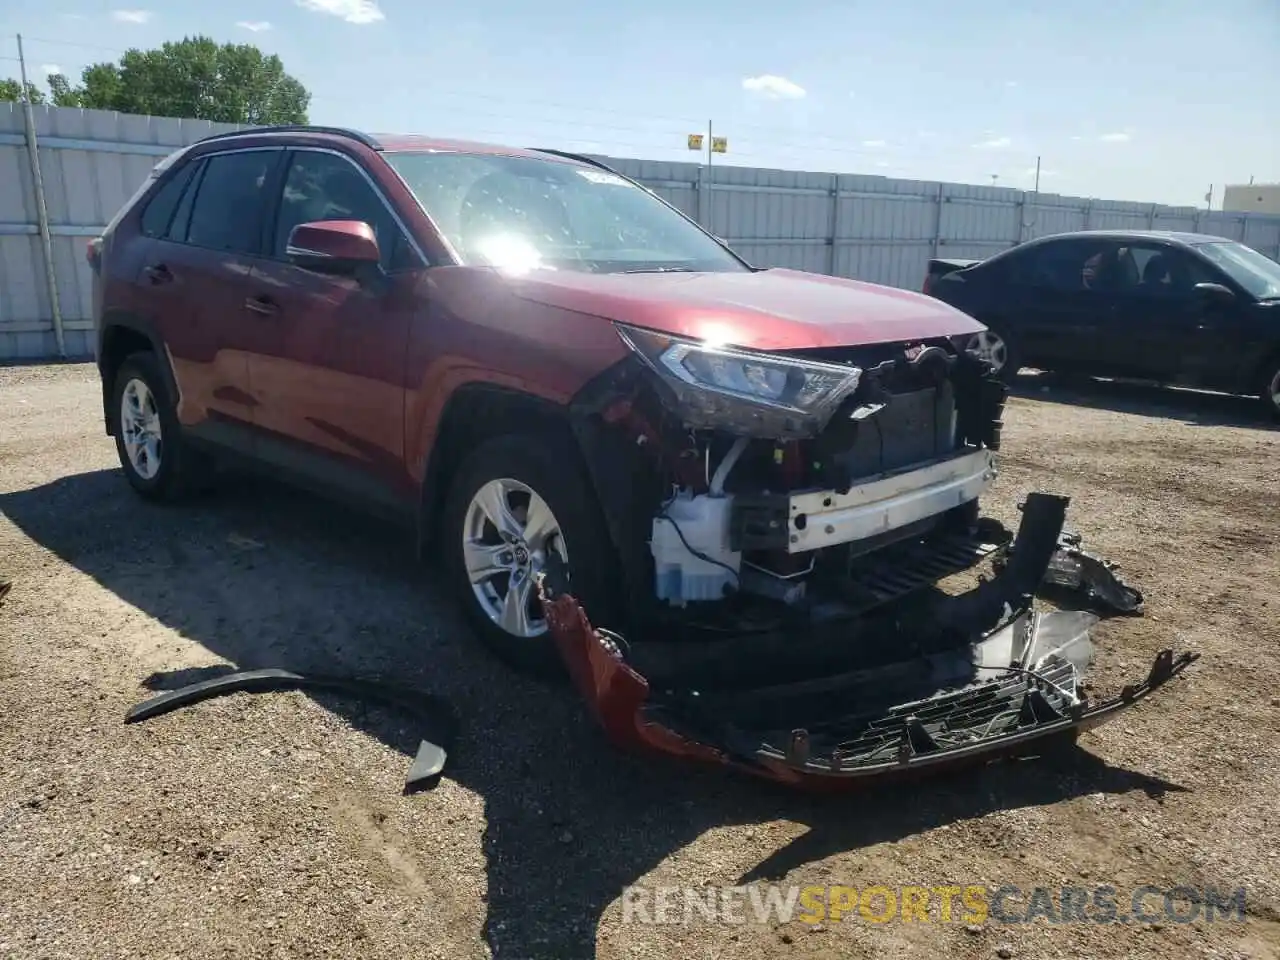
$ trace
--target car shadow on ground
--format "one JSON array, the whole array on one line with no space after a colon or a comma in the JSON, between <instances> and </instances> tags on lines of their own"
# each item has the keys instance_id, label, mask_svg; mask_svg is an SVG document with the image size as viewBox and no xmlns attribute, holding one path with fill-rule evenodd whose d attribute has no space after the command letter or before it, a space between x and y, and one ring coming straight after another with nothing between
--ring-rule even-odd
<instances>
[{"instance_id":1,"label":"car shadow on ground","mask_svg":"<svg viewBox=\"0 0 1280 960\"><path fill-rule=\"evenodd\" d=\"M605 744L572 691L517 677L478 649L432 581L412 560L402 534L332 505L262 482L237 480L212 497L184 508L147 506L132 495L118 469L69 476L33 489L0 496L0 510L28 536L138 609L242 668L281 667L298 672L382 676L450 698L462 721L462 734L445 775L484 799L487 888L486 934L495 955L593 957L601 911L661 863L713 827L767 823L781 818L808 826L808 832L739 875L703 877L720 886L776 878L833 854L899 839L998 809L1049 804L1087 794L1141 791L1154 797L1183 787L1106 764L1081 749L1051 759L996 764L916 784L872 788L850 797L814 798L726 773L626 756ZM316 701L411 758L418 737L403 716L319 694ZM405 802L432 804L429 792ZM164 676L151 678L151 686L171 686ZM1032 777L1021 764L1040 764Z\"/></svg>"},{"instance_id":2,"label":"car shadow on ground","mask_svg":"<svg viewBox=\"0 0 1280 960\"><path fill-rule=\"evenodd\" d=\"M1169 387L1127 380L1100 379L1079 375L1069 375L1023 369L1011 386L1011 395L1025 399L1177 420L1191 426L1232 426L1267 430L1280 428L1259 399L1185 388Z\"/></svg>"}]
</instances>

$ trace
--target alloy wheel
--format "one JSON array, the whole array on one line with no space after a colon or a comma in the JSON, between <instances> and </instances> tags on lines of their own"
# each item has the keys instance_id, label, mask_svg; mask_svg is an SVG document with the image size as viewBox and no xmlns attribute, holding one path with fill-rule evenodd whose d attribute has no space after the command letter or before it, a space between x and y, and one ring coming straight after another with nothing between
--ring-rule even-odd
<instances>
[{"instance_id":1,"label":"alloy wheel","mask_svg":"<svg viewBox=\"0 0 1280 960\"><path fill-rule=\"evenodd\" d=\"M462 547L466 571L477 601L490 620L509 634L523 638L534 638L546 632L547 626L537 597L536 580L553 552L566 564L568 557L560 525L546 501L525 483L508 478L488 481L473 495L465 515Z\"/></svg>"},{"instance_id":2,"label":"alloy wheel","mask_svg":"<svg viewBox=\"0 0 1280 960\"><path fill-rule=\"evenodd\" d=\"M125 451L131 467L138 476L145 480L154 479L160 469L163 452L163 442L161 422L156 398L146 383L137 377L128 381L122 393L120 416L120 426Z\"/></svg>"},{"instance_id":3,"label":"alloy wheel","mask_svg":"<svg viewBox=\"0 0 1280 960\"><path fill-rule=\"evenodd\" d=\"M1006 343L995 331L988 329L974 335L968 342L966 346L966 351L974 353L991 364L993 373L1000 374L1008 360L1008 347Z\"/></svg>"}]
</instances>

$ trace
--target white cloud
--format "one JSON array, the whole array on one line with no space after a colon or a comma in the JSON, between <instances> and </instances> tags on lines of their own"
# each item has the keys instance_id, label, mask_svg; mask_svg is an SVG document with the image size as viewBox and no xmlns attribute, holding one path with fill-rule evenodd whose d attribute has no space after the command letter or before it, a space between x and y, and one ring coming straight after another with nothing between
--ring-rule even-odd
<instances>
[{"instance_id":1,"label":"white cloud","mask_svg":"<svg viewBox=\"0 0 1280 960\"><path fill-rule=\"evenodd\" d=\"M877 139L867 140L862 141L862 146L869 148L882 148L886 146L886 141Z\"/></svg>"},{"instance_id":2,"label":"white cloud","mask_svg":"<svg viewBox=\"0 0 1280 960\"><path fill-rule=\"evenodd\" d=\"M40 66L40 70L46 77L50 75L62 73L62 69L59 65L46 63Z\"/></svg>"},{"instance_id":3,"label":"white cloud","mask_svg":"<svg viewBox=\"0 0 1280 960\"><path fill-rule=\"evenodd\" d=\"M996 137L974 144L973 147L977 149L1002 149L1010 147L1012 143L1012 139L1004 135L1000 137Z\"/></svg>"},{"instance_id":4,"label":"white cloud","mask_svg":"<svg viewBox=\"0 0 1280 960\"><path fill-rule=\"evenodd\" d=\"M139 24L144 24L150 21L152 17L152 12L147 10L130 9L112 11L112 18L120 22Z\"/></svg>"},{"instance_id":5,"label":"white cloud","mask_svg":"<svg viewBox=\"0 0 1280 960\"><path fill-rule=\"evenodd\" d=\"M269 30L273 27L268 21L237 21L236 26L256 33Z\"/></svg>"},{"instance_id":6,"label":"white cloud","mask_svg":"<svg viewBox=\"0 0 1280 960\"><path fill-rule=\"evenodd\" d=\"M763 74L758 76L743 78L742 83L743 89L773 100L786 99L790 100L801 99L806 96L806 90L794 82L784 77L768 74Z\"/></svg>"},{"instance_id":7,"label":"white cloud","mask_svg":"<svg viewBox=\"0 0 1280 960\"><path fill-rule=\"evenodd\" d=\"M298 6L311 11L337 17L349 23L363 25L385 20L385 16L374 0L294 0Z\"/></svg>"},{"instance_id":8,"label":"white cloud","mask_svg":"<svg viewBox=\"0 0 1280 960\"><path fill-rule=\"evenodd\" d=\"M1078 135L1074 135L1070 137L1070 140L1075 141L1079 141L1083 140L1083 137Z\"/></svg>"},{"instance_id":9,"label":"white cloud","mask_svg":"<svg viewBox=\"0 0 1280 960\"><path fill-rule=\"evenodd\" d=\"M1008 88L1015 88L1019 86L1019 82L1015 80L1010 80L1005 82L1005 86Z\"/></svg>"},{"instance_id":10,"label":"white cloud","mask_svg":"<svg viewBox=\"0 0 1280 960\"><path fill-rule=\"evenodd\" d=\"M886 161L877 161L875 164L876 167L882 169L887 169L892 165Z\"/></svg>"},{"instance_id":11,"label":"white cloud","mask_svg":"<svg viewBox=\"0 0 1280 960\"><path fill-rule=\"evenodd\" d=\"M1130 134L1123 132L1116 132L1102 135L1099 139L1103 142L1118 143L1127 142L1131 139Z\"/></svg>"}]
</instances>

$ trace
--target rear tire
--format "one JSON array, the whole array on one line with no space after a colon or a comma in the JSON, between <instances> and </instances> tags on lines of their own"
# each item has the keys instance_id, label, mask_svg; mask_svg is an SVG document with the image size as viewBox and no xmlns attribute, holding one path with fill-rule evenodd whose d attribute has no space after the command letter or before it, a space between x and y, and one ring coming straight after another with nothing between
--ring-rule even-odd
<instances>
[{"instance_id":1,"label":"rear tire","mask_svg":"<svg viewBox=\"0 0 1280 960\"><path fill-rule=\"evenodd\" d=\"M175 409L155 354L141 351L127 356L116 371L111 399L118 417L115 434L116 448L125 477L136 493L150 501L169 502L183 499L208 485L213 465L208 457L192 449L185 443Z\"/></svg>"},{"instance_id":2,"label":"rear tire","mask_svg":"<svg viewBox=\"0 0 1280 960\"><path fill-rule=\"evenodd\" d=\"M1269 416L1276 421L1280 421L1280 357L1272 359L1266 367L1263 379L1263 386L1260 392L1260 397Z\"/></svg>"},{"instance_id":3,"label":"rear tire","mask_svg":"<svg viewBox=\"0 0 1280 960\"><path fill-rule=\"evenodd\" d=\"M1008 385L1013 382L1022 366L1023 358L1016 339L999 326L981 320L988 329L983 333L973 335L966 344L966 350L977 353L992 364L994 374Z\"/></svg>"},{"instance_id":4,"label":"rear tire","mask_svg":"<svg viewBox=\"0 0 1280 960\"><path fill-rule=\"evenodd\" d=\"M570 589L596 625L610 626L617 607L614 599L619 563L594 493L580 465L579 453L567 442L548 435L522 436L509 435L490 440L474 451L456 471L443 512L438 542L450 586L476 634L500 659L523 672L545 677L563 677L563 664L542 614L534 579L552 552L567 562ZM503 537L491 516L509 510L511 514Z\"/></svg>"}]
</instances>

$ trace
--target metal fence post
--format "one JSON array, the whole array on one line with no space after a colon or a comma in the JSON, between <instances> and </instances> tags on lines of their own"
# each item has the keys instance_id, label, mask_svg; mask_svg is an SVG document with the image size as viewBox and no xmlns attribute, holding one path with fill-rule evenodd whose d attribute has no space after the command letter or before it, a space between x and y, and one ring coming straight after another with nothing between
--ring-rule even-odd
<instances>
[{"instance_id":1,"label":"metal fence post","mask_svg":"<svg viewBox=\"0 0 1280 960\"><path fill-rule=\"evenodd\" d=\"M699 165L696 184L697 200L697 222L706 230L713 233L711 222L712 214L710 171L708 167Z\"/></svg>"},{"instance_id":2,"label":"metal fence post","mask_svg":"<svg viewBox=\"0 0 1280 960\"><path fill-rule=\"evenodd\" d=\"M832 174L831 201L831 206L829 222L829 244L828 275L837 276L838 256L838 244L841 236L840 199L840 184L841 174Z\"/></svg>"},{"instance_id":3,"label":"metal fence post","mask_svg":"<svg viewBox=\"0 0 1280 960\"><path fill-rule=\"evenodd\" d=\"M945 183L938 183L935 199L935 212L932 245L932 258L938 257L942 239L943 212L945 200Z\"/></svg>"},{"instance_id":4,"label":"metal fence post","mask_svg":"<svg viewBox=\"0 0 1280 960\"><path fill-rule=\"evenodd\" d=\"M47 285L51 306L53 326L58 353L63 360L67 357L57 282L43 180L39 160L39 151L32 104L30 97L21 37L17 35L25 135L35 194L38 230L42 245Z\"/></svg>"}]
</instances>

